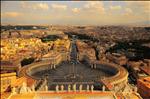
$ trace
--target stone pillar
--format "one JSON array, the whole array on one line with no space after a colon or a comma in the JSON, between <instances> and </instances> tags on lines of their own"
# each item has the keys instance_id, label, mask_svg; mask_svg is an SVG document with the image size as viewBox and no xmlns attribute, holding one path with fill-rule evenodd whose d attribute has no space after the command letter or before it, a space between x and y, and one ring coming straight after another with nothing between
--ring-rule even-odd
<instances>
[{"instance_id":1,"label":"stone pillar","mask_svg":"<svg viewBox=\"0 0 150 99\"><path fill-rule=\"evenodd\" d=\"M93 64L92 63L91 68L93 68Z\"/></svg>"},{"instance_id":2,"label":"stone pillar","mask_svg":"<svg viewBox=\"0 0 150 99\"><path fill-rule=\"evenodd\" d=\"M87 85L87 92L89 92L89 85Z\"/></svg>"},{"instance_id":3,"label":"stone pillar","mask_svg":"<svg viewBox=\"0 0 150 99\"><path fill-rule=\"evenodd\" d=\"M26 93L27 91L27 86L25 82L24 82L20 90L20 93Z\"/></svg>"},{"instance_id":4,"label":"stone pillar","mask_svg":"<svg viewBox=\"0 0 150 99\"><path fill-rule=\"evenodd\" d=\"M61 91L64 91L64 87L65 86L61 85Z\"/></svg>"},{"instance_id":5,"label":"stone pillar","mask_svg":"<svg viewBox=\"0 0 150 99\"><path fill-rule=\"evenodd\" d=\"M71 85L68 85L68 92L72 91L71 90Z\"/></svg>"},{"instance_id":6,"label":"stone pillar","mask_svg":"<svg viewBox=\"0 0 150 99\"><path fill-rule=\"evenodd\" d=\"M31 88L33 92L35 91L35 87L36 86L32 85L32 88Z\"/></svg>"},{"instance_id":7,"label":"stone pillar","mask_svg":"<svg viewBox=\"0 0 150 99\"><path fill-rule=\"evenodd\" d=\"M46 84L45 89L45 91L48 91L48 86Z\"/></svg>"},{"instance_id":8,"label":"stone pillar","mask_svg":"<svg viewBox=\"0 0 150 99\"><path fill-rule=\"evenodd\" d=\"M93 84L92 86L91 84L91 92L93 92L94 88Z\"/></svg>"},{"instance_id":9,"label":"stone pillar","mask_svg":"<svg viewBox=\"0 0 150 99\"><path fill-rule=\"evenodd\" d=\"M11 91L12 94L16 94L16 88L14 86Z\"/></svg>"},{"instance_id":10,"label":"stone pillar","mask_svg":"<svg viewBox=\"0 0 150 99\"><path fill-rule=\"evenodd\" d=\"M94 68L96 69L96 64L94 64Z\"/></svg>"},{"instance_id":11,"label":"stone pillar","mask_svg":"<svg viewBox=\"0 0 150 99\"><path fill-rule=\"evenodd\" d=\"M134 92L137 93L137 87L134 87Z\"/></svg>"},{"instance_id":12,"label":"stone pillar","mask_svg":"<svg viewBox=\"0 0 150 99\"><path fill-rule=\"evenodd\" d=\"M73 87L73 91L76 92L76 84L74 84Z\"/></svg>"},{"instance_id":13,"label":"stone pillar","mask_svg":"<svg viewBox=\"0 0 150 99\"><path fill-rule=\"evenodd\" d=\"M30 88L28 86L27 88L27 92L31 93L32 92Z\"/></svg>"},{"instance_id":14,"label":"stone pillar","mask_svg":"<svg viewBox=\"0 0 150 99\"><path fill-rule=\"evenodd\" d=\"M55 70L56 66L55 63L53 67Z\"/></svg>"},{"instance_id":15,"label":"stone pillar","mask_svg":"<svg viewBox=\"0 0 150 99\"><path fill-rule=\"evenodd\" d=\"M57 84L55 90L56 88L56 92L59 92L59 86Z\"/></svg>"},{"instance_id":16,"label":"stone pillar","mask_svg":"<svg viewBox=\"0 0 150 99\"><path fill-rule=\"evenodd\" d=\"M103 84L102 89L102 91L105 91L105 86Z\"/></svg>"},{"instance_id":17,"label":"stone pillar","mask_svg":"<svg viewBox=\"0 0 150 99\"><path fill-rule=\"evenodd\" d=\"M81 93L82 89L82 85L79 86L79 90Z\"/></svg>"}]
</instances>

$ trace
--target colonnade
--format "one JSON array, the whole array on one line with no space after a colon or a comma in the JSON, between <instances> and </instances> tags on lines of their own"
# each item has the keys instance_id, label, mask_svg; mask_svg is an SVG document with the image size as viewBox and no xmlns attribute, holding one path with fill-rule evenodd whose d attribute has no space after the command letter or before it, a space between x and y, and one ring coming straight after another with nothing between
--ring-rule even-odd
<instances>
[{"instance_id":1,"label":"colonnade","mask_svg":"<svg viewBox=\"0 0 150 99\"><path fill-rule=\"evenodd\" d=\"M76 84L70 85L71 84L67 85L67 91L70 92L83 92L81 91L93 92L94 90L94 86L92 85L86 85L86 90L83 90L83 85L81 83L78 88L80 90L77 90L77 88ZM64 89L64 85L56 85L55 90L57 93L59 92L66 91Z\"/></svg>"}]
</instances>

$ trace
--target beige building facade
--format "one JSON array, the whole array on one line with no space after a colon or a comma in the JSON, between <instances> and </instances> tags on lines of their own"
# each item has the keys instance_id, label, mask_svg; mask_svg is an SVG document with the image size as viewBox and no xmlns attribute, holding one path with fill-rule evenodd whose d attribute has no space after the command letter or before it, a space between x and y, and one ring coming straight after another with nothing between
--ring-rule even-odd
<instances>
[{"instance_id":1,"label":"beige building facade","mask_svg":"<svg viewBox=\"0 0 150 99\"><path fill-rule=\"evenodd\" d=\"M5 92L8 88L10 86L11 88L11 86L16 80L16 73L14 72L10 73L8 73L0 74L1 80L0 79L1 83L0 81L1 85L1 92Z\"/></svg>"}]
</instances>

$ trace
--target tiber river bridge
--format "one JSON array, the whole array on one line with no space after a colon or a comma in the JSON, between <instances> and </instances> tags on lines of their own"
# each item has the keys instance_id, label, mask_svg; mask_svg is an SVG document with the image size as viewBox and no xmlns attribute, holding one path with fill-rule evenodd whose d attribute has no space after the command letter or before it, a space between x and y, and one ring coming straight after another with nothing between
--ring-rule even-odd
<instances>
[{"instance_id":1,"label":"tiber river bridge","mask_svg":"<svg viewBox=\"0 0 150 99\"><path fill-rule=\"evenodd\" d=\"M77 56L77 51L75 39L73 38L71 46L72 47L70 55L71 58L70 61L68 61L62 62L53 69L49 68L50 66L49 62L44 62L34 63L24 67L23 68L20 72L20 76L26 76L36 80L42 79L46 79L47 81L48 90L55 90L61 88L63 88L63 90L70 90L74 88L75 86L75 90L80 90L82 85L82 90L86 90L90 88L92 88L95 90L102 90L102 86L106 86L109 84L113 86L111 87L119 86L118 90L119 89L121 89L126 85L127 81L127 78L128 74L126 70L120 66L117 66L113 64L109 63L100 62L96 62L92 64L85 64L78 61ZM114 88L111 89L114 90Z\"/></svg>"}]
</instances>

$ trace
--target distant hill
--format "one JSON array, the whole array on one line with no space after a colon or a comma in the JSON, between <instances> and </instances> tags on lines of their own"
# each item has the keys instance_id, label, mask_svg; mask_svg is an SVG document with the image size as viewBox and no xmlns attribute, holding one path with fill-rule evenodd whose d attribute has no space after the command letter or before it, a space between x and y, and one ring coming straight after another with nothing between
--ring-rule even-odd
<instances>
[{"instance_id":1,"label":"distant hill","mask_svg":"<svg viewBox=\"0 0 150 99\"><path fill-rule=\"evenodd\" d=\"M128 23L127 25L140 26L150 26L150 21L138 21L140 22Z\"/></svg>"}]
</instances>

